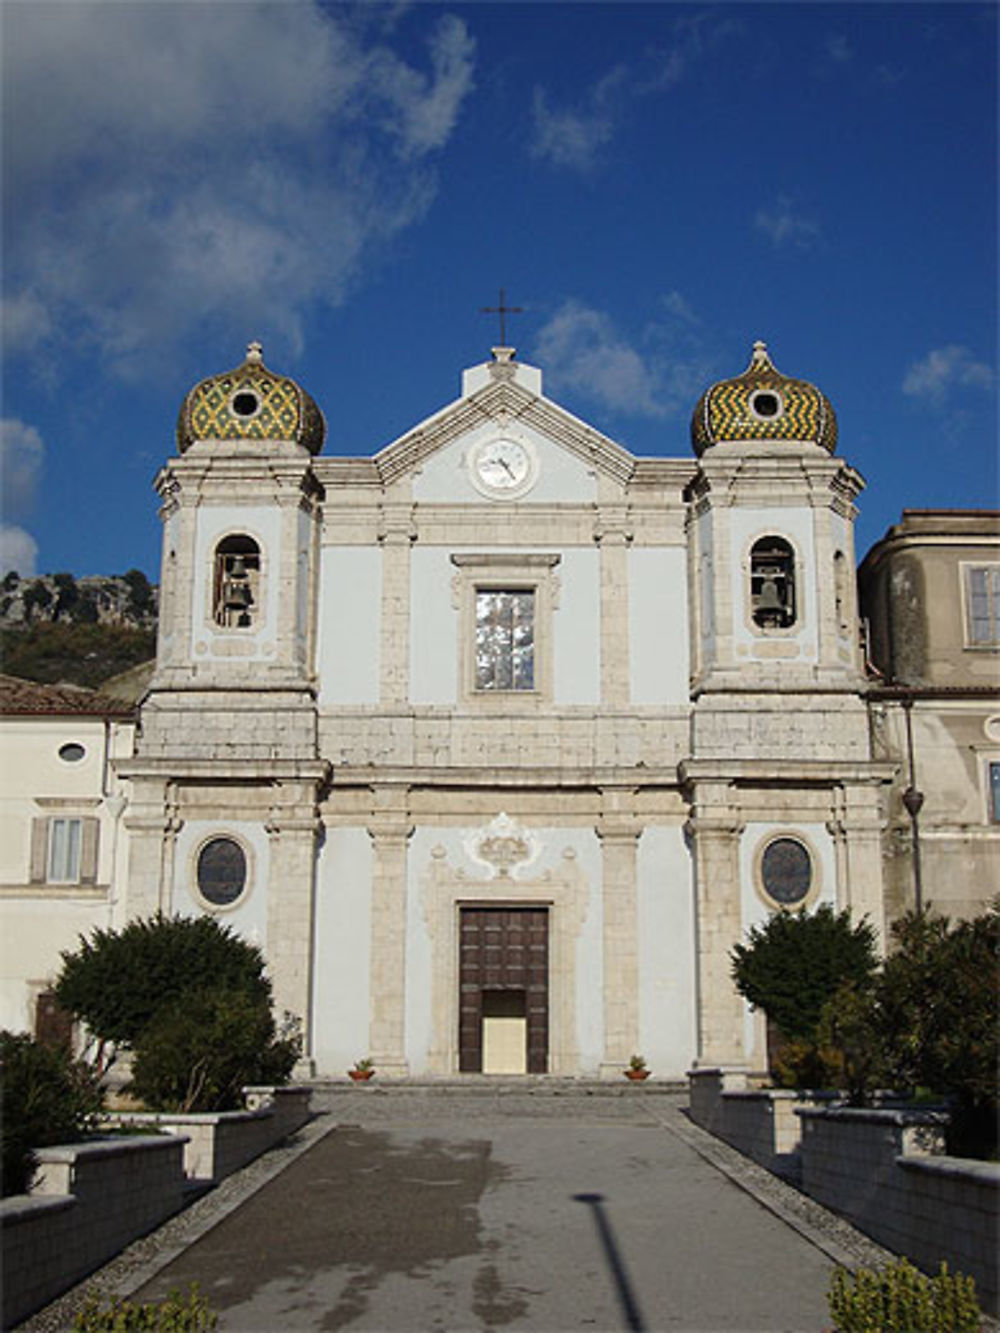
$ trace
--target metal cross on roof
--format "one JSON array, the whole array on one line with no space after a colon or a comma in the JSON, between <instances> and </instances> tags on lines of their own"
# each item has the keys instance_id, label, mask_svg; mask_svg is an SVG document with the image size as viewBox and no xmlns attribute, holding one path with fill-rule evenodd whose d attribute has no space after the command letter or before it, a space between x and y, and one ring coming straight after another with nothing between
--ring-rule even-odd
<instances>
[{"instance_id":1,"label":"metal cross on roof","mask_svg":"<svg viewBox=\"0 0 1000 1333\"><path fill-rule=\"evenodd\" d=\"M500 323L500 346L507 346L506 327L506 314L512 314L523 313L523 308L507 306L504 287L499 289L499 303L497 307L480 307L480 313L498 313Z\"/></svg>"}]
</instances>

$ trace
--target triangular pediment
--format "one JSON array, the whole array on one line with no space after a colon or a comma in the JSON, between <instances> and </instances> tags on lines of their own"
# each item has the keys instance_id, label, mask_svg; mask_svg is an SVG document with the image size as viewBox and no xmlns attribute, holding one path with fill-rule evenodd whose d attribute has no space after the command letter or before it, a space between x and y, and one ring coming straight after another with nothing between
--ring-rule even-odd
<instances>
[{"instance_id":1,"label":"triangular pediment","mask_svg":"<svg viewBox=\"0 0 1000 1333\"><path fill-rule=\"evenodd\" d=\"M466 435L490 425L503 432L520 425L540 434L594 471L604 473L624 485L634 472L636 459L628 450L551 400L518 382L516 364L489 364L487 383L458 399L406 432L375 455L374 462L383 483L388 485L420 467L428 458Z\"/></svg>"}]
</instances>

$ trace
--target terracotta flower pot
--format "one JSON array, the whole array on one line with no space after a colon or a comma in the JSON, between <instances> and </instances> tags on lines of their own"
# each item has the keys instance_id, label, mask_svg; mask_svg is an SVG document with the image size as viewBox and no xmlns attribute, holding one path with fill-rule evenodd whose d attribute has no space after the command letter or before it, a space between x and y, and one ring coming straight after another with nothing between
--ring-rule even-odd
<instances>
[{"instance_id":1,"label":"terracotta flower pot","mask_svg":"<svg viewBox=\"0 0 1000 1333\"><path fill-rule=\"evenodd\" d=\"M649 1069L634 1069L630 1068L623 1071L626 1077L631 1081L642 1081L648 1078L650 1073Z\"/></svg>"},{"instance_id":2,"label":"terracotta flower pot","mask_svg":"<svg viewBox=\"0 0 1000 1333\"><path fill-rule=\"evenodd\" d=\"M359 1082L366 1082L370 1080L374 1074L374 1070L364 1070L352 1069L347 1072L352 1081Z\"/></svg>"}]
</instances>

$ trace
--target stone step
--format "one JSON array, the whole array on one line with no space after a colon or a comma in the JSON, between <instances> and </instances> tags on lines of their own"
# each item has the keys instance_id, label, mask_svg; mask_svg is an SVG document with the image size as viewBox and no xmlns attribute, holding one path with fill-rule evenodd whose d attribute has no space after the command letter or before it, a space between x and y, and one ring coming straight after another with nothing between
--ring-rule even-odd
<instances>
[{"instance_id":1,"label":"stone step","mask_svg":"<svg viewBox=\"0 0 1000 1333\"><path fill-rule=\"evenodd\" d=\"M614 1097L644 1095L675 1095L688 1092L685 1080L657 1080L654 1075L642 1082L633 1082L622 1077L621 1081L606 1079L567 1078L547 1075L529 1075L513 1076L468 1074L452 1077L380 1078L377 1072L369 1082L355 1083L346 1077L335 1079L321 1078L305 1081L315 1094L325 1096L347 1095L358 1091L388 1095L398 1094L546 1097L575 1096Z\"/></svg>"}]
</instances>

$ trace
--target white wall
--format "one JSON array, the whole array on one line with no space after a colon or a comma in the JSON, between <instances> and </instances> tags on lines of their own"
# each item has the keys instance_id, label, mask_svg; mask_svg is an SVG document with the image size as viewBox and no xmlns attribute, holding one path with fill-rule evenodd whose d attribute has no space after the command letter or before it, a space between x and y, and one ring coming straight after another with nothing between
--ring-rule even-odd
<instances>
[{"instance_id":1,"label":"white wall","mask_svg":"<svg viewBox=\"0 0 1000 1333\"><path fill-rule=\"evenodd\" d=\"M453 603L452 583L458 571L451 561L449 548L417 545L411 552L410 696L413 704L454 706L458 696L458 676L460 611Z\"/></svg>"},{"instance_id":2,"label":"white wall","mask_svg":"<svg viewBox=\"0 0 1000 1333\"><path fill-rule=\"evenodd\" d=\"M639 839L637 861L639 961L639 1046L652 1071L660 1077L683 1077L698 1053L695 1005L695 910L692 860L680 825L647 827Z\"/></svg>"},{"instance_id":3,"label":"white wall","mask_svg":"<svg viewBox=\"0 0 1000 1333\"><path fill-rule=\"evenodd\" d=\"M413 497L419 503L478 503L484 505L509 505L509 501L487 499L471 483L466 462L473 449L486 440L501 436L522 442L535 452L539 466L537 482L517 504L538 503L590 503L596 500L596 479L593 471L575 456L529 426L517 422L506 429L493 421L471 430L425 459L414 476Z\"/></svg>"},{"instance_id":4,"label":"white wall","mask_svg":"<svg viewBox=\"0 0 1000 1333\"><path fill-rule=\"evenodd\" d=\"M265 951L267 947L267 903L269 887L270 840L259 821L224 820L187 820L177 836L174 855L173 911L178 915L189 917L211 915L243 938ZM196 891L196 865L198 852L205 841L213 837L233 837L242 843L247 854L247 891L233 906L209 910Z\"/></svg>"},{"instance_id":5,"label":"white wall","mask_svg":"<svg viewBox=\"0 0 1000 1333\"><path fill-rule=\"evenodd\" d=\"M789 540L795 550L797 579L796 598L798 617L794 627L771 637L797 643L801 660L816 660L818 655L816 580L816 562L811 509L795 507L731 509L731 579L733 615L733 639L737 652L744 646L750 654L761 641L761 635L754 632L749 612L749 552L754 542L763 535L779 535ZM831 570L822 572L829 579Z\"/></svg>"},{"instance_id":6,"label":"white wall","mask_svg":"<svg viewBox=\"0 0 1000 1333\"><path fill-rule=\"evenodd\" d=\"M360 1059L370 1054L369 1021L371 926L370 902L373 866L371 839L366 828L328 826L319 856L316 891L313 996L314 1057L318 1073L338 1077Z\"/></svg>"},{"instance_id":7,"label":"white wall","mask_svg":"<svg viewBox=\"0 0 1000 1333\"><path fill-rule=\"evenodd\" d=\"M599 554L596 549L565 549L554 573L559 583L558 604L553 614L554 637L553 696L556 705L598 705L600 701L600 587Z\"/></svg>"},{"instance_id":8,"label":"white wall","mask_svg":"<svg viewBox=\"0 0 1000 1333\"><path fill-rule=\"evenodd\" d=\"M689 623L687 593L687 552L685 548L643 548L629 551L629 605L631 700L638 705L686 705L689 700Z\"/></svg>"},{"instance_id":9,"label":"white wall","mask_svg":"<svg viewBox=\"0 0 1000 1333\"><path fill-rule=\"evenodd\" d=\"M378 702L380 658L379 645L382 590L382 551L378 546L352 547L328 546L321 551L318 609L317 669L320 683L319 700L321 706L374 704Z\"/></svg>"}]
</instances>

